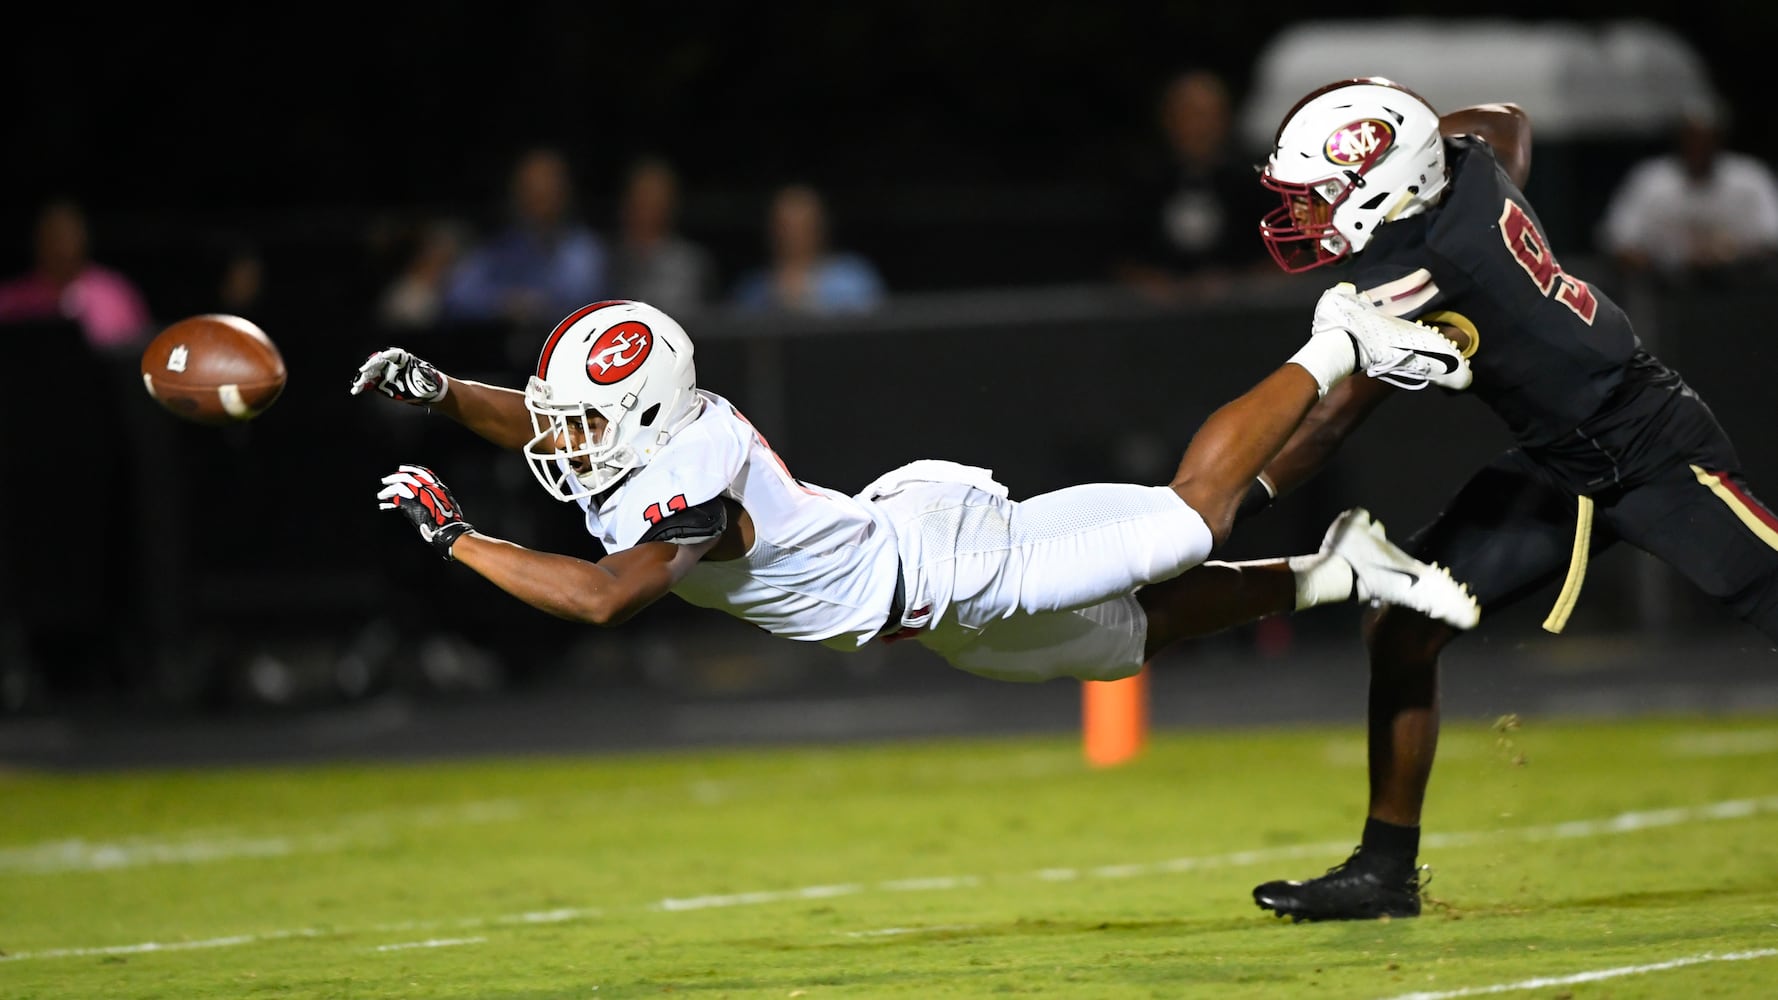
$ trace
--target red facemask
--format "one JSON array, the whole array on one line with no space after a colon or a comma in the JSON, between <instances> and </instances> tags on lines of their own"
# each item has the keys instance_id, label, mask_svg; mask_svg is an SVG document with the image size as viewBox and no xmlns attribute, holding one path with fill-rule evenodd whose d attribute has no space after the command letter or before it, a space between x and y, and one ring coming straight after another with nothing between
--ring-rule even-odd
<instances>
[{"instance_id":1,"label":"red facemask","mask_svg":"<svg viewBox=\"0 0 1778 1000\"><path fill-rule=\"evenodd\" d=\"M1299 273L1332 263L1350 255L1349 245L1333 225L1332 218L1335 208L1357 189L1358 183L1348 183L1336 200L1330 203L1316 191L1327 179L1311 183L1294 183L1277 180L1267 171L1261 174L1261 183L1267 188L1279 193L1283 203L1260 221L1260 233L1275 262L1287 273ZM1338 237L1341 248L1338 252L1329 251L1323 242L1330 237Z\"/></svg>"}]
</instances>

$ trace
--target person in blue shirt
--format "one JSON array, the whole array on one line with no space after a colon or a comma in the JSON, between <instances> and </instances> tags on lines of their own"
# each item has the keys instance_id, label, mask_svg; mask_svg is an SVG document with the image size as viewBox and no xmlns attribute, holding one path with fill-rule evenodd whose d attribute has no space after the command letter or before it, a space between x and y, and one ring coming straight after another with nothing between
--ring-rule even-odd
<instances>
[{"instance_id":1,"label":"person in blue shirt","mask_svg":"<svg viewBox=\"0 0 1778 1000\"><path fill-rule=\"evenodd\" d=\"M820 195L810 186L795 184L780 189L773 198L767 226L772 260L766 265L742 277L733 296L738 307L814 313L864 312L880 307L886 295L883 281L872 263L857 254L832 251L828 244L826 212Z\"/></svg>"},{"instance_id":2,"label":"person in blue shirt","mask_svg":"<svg viewBox=\"0 0 1778 1000\"><path fill-rule=\"evenodd\" d=\"M573 184L567 159L558 149L538 148L524 152L513 169L510 187L512 218L504 229L469 249L448 277L443 297L443 320L466 321L508 320L521 324L552 321L585 302L605 296L607 256L602 240L573 214Z\"/></svg>"}]
</instances>

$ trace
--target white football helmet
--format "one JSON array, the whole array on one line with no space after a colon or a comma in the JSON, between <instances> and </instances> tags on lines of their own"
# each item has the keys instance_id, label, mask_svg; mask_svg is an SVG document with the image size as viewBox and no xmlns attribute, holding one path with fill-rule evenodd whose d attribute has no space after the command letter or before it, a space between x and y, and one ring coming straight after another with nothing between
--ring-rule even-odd
<instances>
[{"instance_id":1,"label":"white football helmet","mask_svg":"<svg viewBox=\"0 0 1778 1000\"><path fill-rule=\"evenodd\" d=\"M1361 252L1384 222L1419 214L1435 202L1448 182L1438 114L1424 99L1388 79L1369 77L1336 82L1307 95L1284 117L1261 179L1264 186L1281 194L1284 204L1260 221L1261 236L1280 267L1294 274Z\"/></svg>"},{"instance_id":2,"label":"white football helmet","mask_svg":"<svg viewBox=\"0 0 1778 1000\"><path fill-rule=\"evenodd\" d=\"M524 450L535 477L553 497L565 501L596 495L610 488L629 472L646 464L671 437L701 413L691 340L679 324L657 308L635 301L615 300L588 304L569 315L554 328L541 352L535 376L529 379L524 396L535 433Z\"/></svg>"}]
</instances>

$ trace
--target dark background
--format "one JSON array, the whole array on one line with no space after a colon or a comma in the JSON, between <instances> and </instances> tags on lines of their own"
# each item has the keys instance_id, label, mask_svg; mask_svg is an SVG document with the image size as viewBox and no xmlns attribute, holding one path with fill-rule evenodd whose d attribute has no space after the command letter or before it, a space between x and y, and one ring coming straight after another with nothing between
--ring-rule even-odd
<instances>
[{"instance_id":1,"label":"dark background","mask_svg":"<svg viewBox=\"0 0 1778 1000\"><path fill-rule=\"evenodd\" d=\"M637 153L664 152L684 173L684 229L714 249L727 277L760 257L759 221L770 189L789 180L809 180L830 194L838 242L876 257L894 291L1099 279L1105 273L1108 212L1132 166L1155 149L1154 97L1170 74L1195 65L1219 70L1242 96L1256 55L1277 29L1300 19L1450 16L1447 6L1383 2L1345 11L1309 3L614 4L551 2L493 6L449 3L127 9L101 19L42 6L8 31L9 110L5 117L0 260L14 270L25 263L31 214L40 197L69 192L92 212L98 255L160 282L157 311L176 317L188 304L178 276L206 266L220 242L254 240L293 299L292 277L323 265L364 277L321 284L322 295L363 296L379 276L377 226L438 211L491 222L515 151L534 142L560 143L574 165L588 219L607 230L620 172ZM1499 4L1467 15L1534 21L1645 18L1665 24L1699 50L1736 117L1731 143L1770 160L1778 157L1778 133L1767 126L1767 69L1778 16L1765 5L1640 3ZM1545 205L1545 216L1592 215L1635 151L1616 146L1580 165L1590 182L1563 192L1582 206ZM1557 250L1575 254L1590 230L1556 235Z\"/></svg>"}]
</instances>

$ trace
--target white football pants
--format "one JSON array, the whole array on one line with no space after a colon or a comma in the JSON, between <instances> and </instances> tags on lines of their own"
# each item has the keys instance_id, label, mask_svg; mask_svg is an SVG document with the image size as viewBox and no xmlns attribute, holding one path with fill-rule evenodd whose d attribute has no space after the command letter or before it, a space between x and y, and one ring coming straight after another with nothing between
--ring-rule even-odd
<instances>
[{"instance_id":1,"label":"white football pants","mask_svg":"<svg viewBox=\"0 0 1778 1000\"><path fill-rule=\"evenodd\" d=\"M1014 502L987 471L941 462L919 462L882 477L860 496L878 502L896 528L905 581L904 627L923 629L914 636L960 669L1001 680L1038 681L1065 676L1099 681L1136 674L1144 662L1147 620L1134 594L1141 587L1176 576L1208 557L1213 539L1204 519L1169 488L1107 483L1076 486Z\"/></svg>"}]
</instances>

